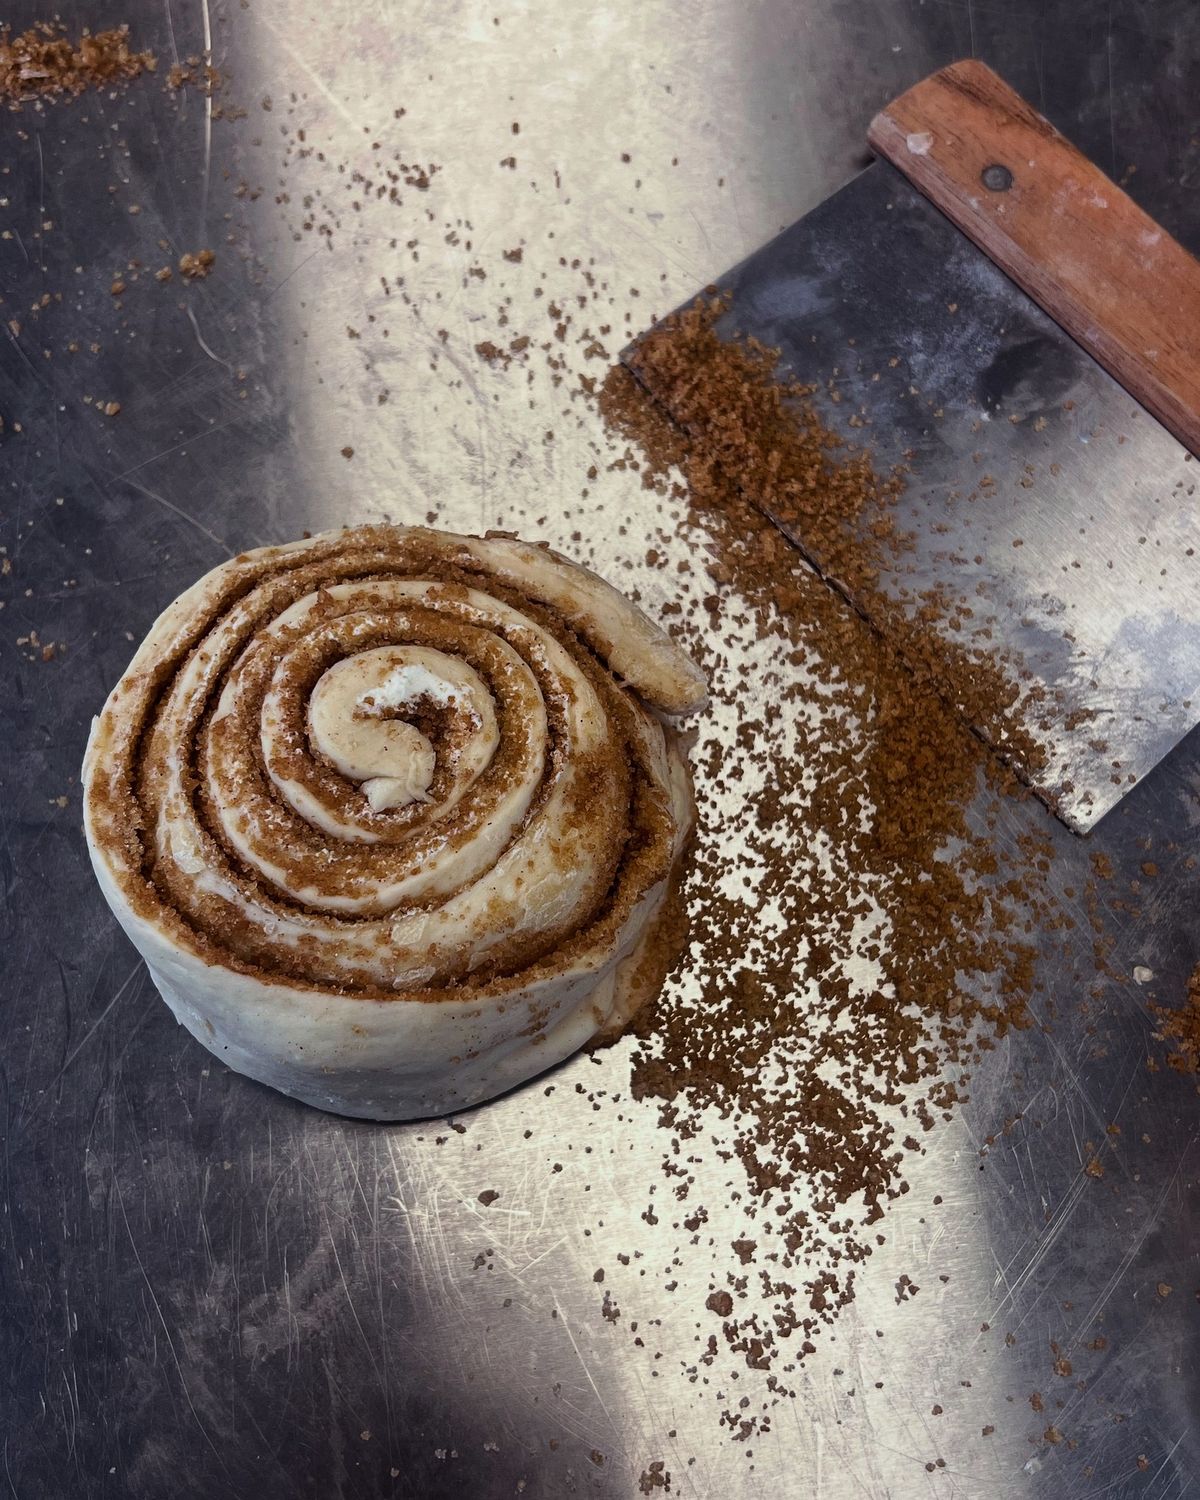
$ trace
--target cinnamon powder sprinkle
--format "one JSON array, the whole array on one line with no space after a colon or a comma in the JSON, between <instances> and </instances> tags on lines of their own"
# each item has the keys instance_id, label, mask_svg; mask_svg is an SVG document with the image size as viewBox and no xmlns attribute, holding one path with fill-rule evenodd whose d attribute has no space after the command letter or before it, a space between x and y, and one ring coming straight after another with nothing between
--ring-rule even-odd
<instances>
[{"instance_id":1,"label":"cinnamon powder sprinkle","mask_svg":"<svg viewBox=\"0 0 1200 1500\"><path fill-rule=\"evenodd\" d=\"M156 57L149 51L135 52L130 48L128 25L92 34L85 30L76 45L69 41L62 23L41 23L14 37L8 27L0 28L0 97L17 107L25 100L76 97L89 89L127 82L157 67Z\"/></svg>"}]
</instances>

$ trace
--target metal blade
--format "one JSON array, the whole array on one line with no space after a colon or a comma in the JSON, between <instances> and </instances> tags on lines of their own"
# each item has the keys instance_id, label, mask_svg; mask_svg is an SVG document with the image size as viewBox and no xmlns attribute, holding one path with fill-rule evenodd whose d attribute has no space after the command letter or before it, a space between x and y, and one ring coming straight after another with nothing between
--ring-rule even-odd
<instances>
[{"instance_id":1,"label":"metal blade","mask_svg":"<svg viewBox=\"0 0 1200 1500\"><path fill-rule=\"evenodd\" d=\"M856 446L869 446L881 472L904 460L911 472L893 513L916 546L903 571L879 583L895 599L935 586L971 607L972 646L987 638L1047 692L1024 726L1046 755L1043 766L1015 765L1071 828L1086 832L1200 720L1200 465L1091 358L888 164L879 162L716 283L731 299L717 332L753 336L781 353L780 371L826 390L814 397L826 422ZM850 597L857 608L880 624L878 599ZM791 536L820 571L826 570L804 536ZM860 411L870 424L865 429L848 421ZM903 605L914 618L918 600Z\"/></svg>"}]
</instances>

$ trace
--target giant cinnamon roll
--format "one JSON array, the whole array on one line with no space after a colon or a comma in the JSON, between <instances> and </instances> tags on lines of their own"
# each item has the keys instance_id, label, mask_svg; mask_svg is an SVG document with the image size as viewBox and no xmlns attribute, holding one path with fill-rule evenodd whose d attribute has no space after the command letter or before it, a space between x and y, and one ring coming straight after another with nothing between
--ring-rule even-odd
<instances>
[{"instance_id":1,"label":"giant cinnamon roll","mask_svg":"<svg viewBox=\"0 0 1200 1500\"><path fill-rule=\"evenodd\" d=\"M599 1034L619 1029L666 971L668 912L694 810L687 766L668 720L704 704L705 681L690 660L630 602L588 570L507 536L474 537L375 525L246 553L208 573L159 617L94 723L84 763L86 835L104 894L180 1022L229 1066L318 1107L367 1118L406 1119L467 1107L536 1074Z\"/></svg>"}]
</instances>

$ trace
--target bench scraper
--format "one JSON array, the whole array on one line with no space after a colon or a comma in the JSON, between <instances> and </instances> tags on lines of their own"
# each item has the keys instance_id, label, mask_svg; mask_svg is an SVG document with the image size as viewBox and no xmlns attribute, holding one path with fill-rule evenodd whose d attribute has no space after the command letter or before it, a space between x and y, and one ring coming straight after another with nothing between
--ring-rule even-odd
<instances>
[{"instance_id":1,"label":"bench scraper","mask_svg":"<svg viewBox=\"0 0 1200 1500\"><path fill-rule=\"evenodd\" d=\"M989 69L964 60L926 79L878 114L868 135L881 160L714 284L727 303L714 328L722 337L751 336L780 353L779 372L821 390L835 371L839 403L819 402L822 419L854 444L869 447L879 473L903 461L907 480L890 513L914 544L901 573L881 575L879 588L915 620L926 588L971 606L971 650L987 650L1021 686L1031 755L1009 749L1005 756L1070 828L1085 833L1188 732L1200 716L1200 469L1190 455L1200 452L1200 264ZM866 618L886 629L887 607L829 576ZM671 413L671 399L638 364L637 342L621 357ZM773 516L818 572L826 574L819 547ZM971 723L996 749L1002 743L988 723ZM846 415L862 412L869 427L845 426Z\"/></svg>"}]
</instances>

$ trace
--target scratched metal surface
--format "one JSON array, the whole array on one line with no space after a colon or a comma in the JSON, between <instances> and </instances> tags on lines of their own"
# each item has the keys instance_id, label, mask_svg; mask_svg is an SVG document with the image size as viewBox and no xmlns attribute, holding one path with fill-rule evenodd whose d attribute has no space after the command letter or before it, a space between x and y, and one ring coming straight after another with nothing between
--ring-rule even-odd
<instances>
[{"instance_id":1,"label":"scratched metal surface","mask_svg":"<svg viewBox=\"0 0 1200 1500\"><path fill-rule=\"evenodd\" d=\"M495 331L504 297L512 330L546 327L535 292L568 286L556 256L592 258L631 331L752 250L851 176L872 111L933 66L973 50L996 66L1111 171L1186 244L1200 249L1199 18L1185 0L1006 7L898 0L623 5L489 4L156 6L67 12L71 23L129 20L167 63L211 41L246 120L210 119L204 99L153 85L2 119L0 273L8 332L0 343L2 591L4 1048L0 1054L0 1485L14 1496L638 1496L657 1461L676 1495L1182 1497L1200 1487L1195 1087L1147 1068L1150 997L1175 1002L1200 951L1197 875L1187 866L1200 818L1200 742L1187 739L1092 837L1117 865L1108 910L1124 985L1085 1015L1064 985L1052 1028L1016 1037L995 1053L960 1118L932 1135L850 1307L754 1443L735 1444L716 1417L751 1381L722 1392L693 1377L710 1264L672 1224L653 1111L627 1101L594 1109L588 1092L628 1093L624 1046L449 1124L381 1129L319 1116L225 1072L175 1027L94 889L80 835L76 776L89 717L154 613L186 582L230 552L323 524L436 509L445 525L533 524L565 546L581 530L597 563L662 603L668 579L642 563L653 519L634 475L605 475L591 504L578 500L596 419L556 388L482 369L468 351ZM374 142L444 170L394 213L352 178L376 175ZM186 294L129 273L208 243L219 252L216 273ZM1062 831L1054 880L1075 889L1086 850ZM469 268L525 241L524 261L482 281ZM1101 1181L1080 1165L1115 1122ZM1150 838L1160 877L1131 891ZM1052 1373L1051 1340L1073 1361L1070 1379ZM29 632L68 651L44 664ZM622 1307L616 1323L600 1316L603 1290ZM901 1272L923 1289L897 1305Z\"/></svg>"}]
</instances>

